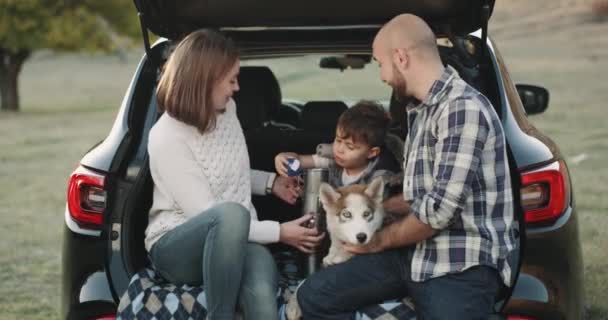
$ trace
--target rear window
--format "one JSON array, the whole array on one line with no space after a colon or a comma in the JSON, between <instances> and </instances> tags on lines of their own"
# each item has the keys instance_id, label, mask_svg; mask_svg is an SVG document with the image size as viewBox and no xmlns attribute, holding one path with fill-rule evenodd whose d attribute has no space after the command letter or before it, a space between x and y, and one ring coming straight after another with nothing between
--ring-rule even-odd
<instances>
[{"instance_id":1,"label":"rear window","mask_svg":"<svg viewBox=\"0 0 608 320\"><path fill-rule=\"evenodd\" d=\"M373 62L367 64L361 69L347 69L343 71L339 69L324 69L319 66L320 60L328 55L308 55L304 56L245 60L241 61L241 66L266 66L270 68L277 78L281 88L283 99L292 99L301 101L324 100L356 101L360 99L383 100L390 100L391 88L380 80L380 71L378 65Z\"/></svg>"}]
</instances>

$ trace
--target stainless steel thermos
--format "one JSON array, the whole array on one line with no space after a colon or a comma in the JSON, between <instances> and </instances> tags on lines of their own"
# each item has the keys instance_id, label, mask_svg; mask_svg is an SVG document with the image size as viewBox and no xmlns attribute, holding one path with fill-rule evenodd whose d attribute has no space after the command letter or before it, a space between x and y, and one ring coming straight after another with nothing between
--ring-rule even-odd
<instances>
[{"instance_id":1,"label":"stainless steel thermos","mask_svg":"<svg viewBox=\"0 0 608 320\"><path fill-rule=\"evenodd\" d=\"M308 227L313 228L317 228L321 232L325 231L325 213L322 206L319 195L319 188L322 182L328 182L328 170L324 168L315 168L313 169L308 169L304 171L304 189L302 210L302 214L314 213L314 217L308 222ZM321 261L321 256L319 251L316 253L307 256L306 270L307 276L315 272L320 267Z\"/></svg>"}]
</instances>

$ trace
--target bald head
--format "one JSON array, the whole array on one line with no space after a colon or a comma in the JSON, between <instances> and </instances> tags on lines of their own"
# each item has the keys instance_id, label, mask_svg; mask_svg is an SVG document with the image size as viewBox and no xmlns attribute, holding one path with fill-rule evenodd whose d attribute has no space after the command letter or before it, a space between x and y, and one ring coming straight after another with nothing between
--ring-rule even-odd
<instances>
[{"instance_id":1,"label":"bald head","mask_svg":"<svg viewBox=\"0 0 608 320\"><path fill-rule=\"evenodd\" d=\"M399 97L414 97L422 101L428 92L434 81L440 77L444 70L439 54L435 35L427 24L420 18L411 14L403 14L394 18L381 28L374 40L373 47L373 57L379 63L381 80L393 87L393 92Z\"/></svg>"},{"instance_id":2,"label":"bald head","mask_svg":"<svg viewBox=\"0 0 608 320\"><path fill-rule=\"evenodd\" d=\"M374 47L377 47L383 51L388 51L396 49L421 49L425 51L437 52L436 37L426 22L417 16L410 14L402 14L394 18L381 28L374 41Z\"/></svg>"}]
</instances>

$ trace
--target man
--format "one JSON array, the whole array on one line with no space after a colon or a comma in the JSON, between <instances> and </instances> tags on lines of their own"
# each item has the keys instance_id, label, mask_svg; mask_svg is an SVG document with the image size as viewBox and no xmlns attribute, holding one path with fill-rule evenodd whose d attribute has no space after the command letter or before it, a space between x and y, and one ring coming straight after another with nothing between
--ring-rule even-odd
<instances>
[{"instance_id":1,"label":"man","mask_svg":"<svg viewBox=\"0 0 608 320\"><path fill-rule=\"evenodd\" d=\"M496 294L501 285L511 286L511 268L506 259L515 244L512 197L504 134L500 121L489 100L461 79L455 70L442 64L433 32L423 20L413 15L406 14L395 17L381 29L373 42L373 54L381 69L381 79L392 87L397 96L413 98L421 103L408 105L407 114L410 130L406 139L403 196L385 201L385 211L407 213L405 218L384 228L366 246L347 246L348 251L358 254L348 261L319 271L306 280L299 290L298 299L305 319L351 319L356 309L389 299L410 295L414 300L418 319L486 319L492 311Z\"/></svg>"}]
</instances>

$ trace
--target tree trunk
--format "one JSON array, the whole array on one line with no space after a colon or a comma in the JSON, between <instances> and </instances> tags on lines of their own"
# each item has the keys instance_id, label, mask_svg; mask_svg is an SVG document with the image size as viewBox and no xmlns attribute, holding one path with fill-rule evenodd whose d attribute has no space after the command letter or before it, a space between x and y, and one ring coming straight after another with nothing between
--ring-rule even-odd
<instances>
[{"instance_id":1,"label":"tree trunk","mask_svg":"<svg viewBox=\"0 0 608 320\"><path fill-rule=\"evenodd\" d=\"M15 53L0 47L0 109L4 111L19 111L18 76L22 68L23 62L30 56L31 50L20 50Z\"/></svg>"}]
</instances>

